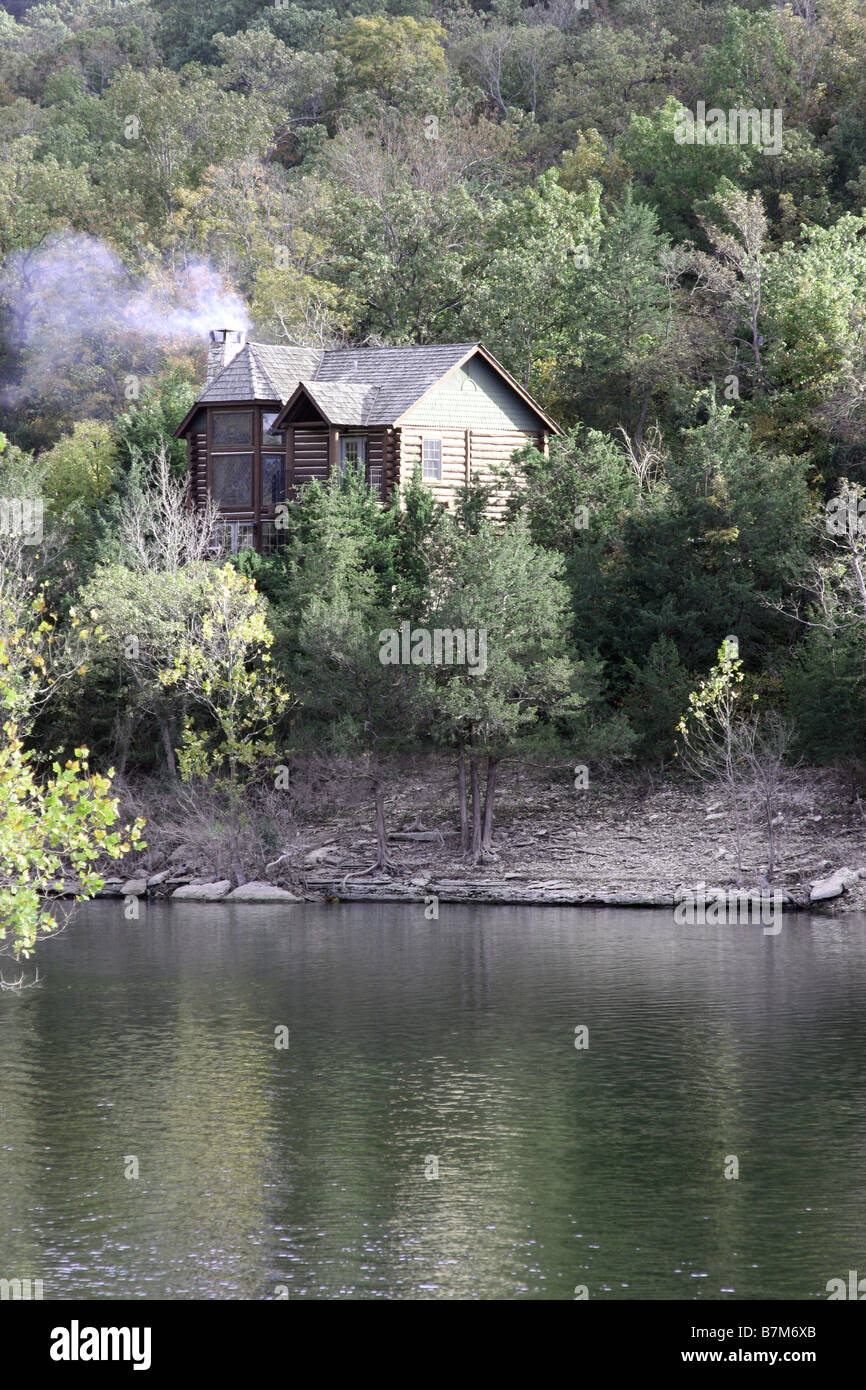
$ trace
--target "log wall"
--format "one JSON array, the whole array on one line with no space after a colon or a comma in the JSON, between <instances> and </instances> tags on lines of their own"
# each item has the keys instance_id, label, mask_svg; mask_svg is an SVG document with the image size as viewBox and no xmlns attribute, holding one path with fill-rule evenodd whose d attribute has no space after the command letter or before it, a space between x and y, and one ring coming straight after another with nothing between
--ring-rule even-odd
<instances>
[{"instance_id":1,"label":"log wall","mask_svg":"<svg viewBox=\"0 0 866 1390\"><path fill-rule=\"evenodd\" d=\"M494 467L508 465L514 451L531 442L541 450L547 441L544 433L530 434L516 430L486 431L455 429L440 430L403 427L399 432L399 456L398 479L405 487L422 458L422 442L425 437L436 437L442 440L442 481L424 480L437 500L447 506L453 507L458 490L475 477L485 484L492 481ZM487 514L492 518L502 517L509 492L502 490L493 496Z\"/></svg>"},{"instance_id":2,"label":"log wall","mask_svg":"<svg viewBox=\"0 0 866 1390\"><path fill-rule=\"evenodd\" d=\"M204 509L207 504L207 435L205 430L200 432L191 432L187 437L188 463L188 485L190 501L198 509Z\"/></svg>"},{"instance_id":3,"label":"log wall","mask_svg":"<svg viewBox=\"0 0 866 1390\"><path fill-rule=\"evenodd\" d=\"M329 441L327 428L295 426L288 431L292 435L293 474L291 481L296 487L315 479L325 483L329 472Z\"/></svg>"},{"instance_id":4,"label":"log wall","mask_svg":"<svg viewBox=\"0 0 866 1390\"><path fill-rule=\"evenodd\" d=\"M427 428L405 426L344 432L363 434L367 441L367 468L383 469L385 501L393 498L400 486L405 486L422 457L422 441L427 436L442 440L442 477L439 481L425 480L437 501L453 509L458 491L476 475L483 484L492 481L494 465L508 465L513 452L529 442L544 450L547 445L547 434L505 429ZM330 474L332 456L338 456L337 434L324 425L300 424L287 428L287 483L296 489L314 478L325 484ZM189 494L194 506L205 507L207 499L207 431L194 428L187 437ZM495 493L487 512L492 519L503 516L509 491ZM237 520L247 514L231 513Z\"/></svg>"}]
</instances>

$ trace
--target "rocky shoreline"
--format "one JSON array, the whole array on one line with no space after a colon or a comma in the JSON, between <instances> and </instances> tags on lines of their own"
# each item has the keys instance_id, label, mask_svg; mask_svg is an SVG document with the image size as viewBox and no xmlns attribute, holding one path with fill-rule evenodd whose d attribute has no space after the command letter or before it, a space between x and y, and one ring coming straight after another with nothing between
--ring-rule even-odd
<instances>
[{"instance_id":1,"label":"rocky shoreline","mask_svg":"<svg viewBox=\"0 0 866 1390\"><path fill-rule=\"evenodd\" d=\"M559 770L509 768L504 775L495 833L496 857L474 866L459 852L453 768L431 760L421 770L400 768L393 775L387 804L391 866L387 873L371 869L375 846L367 805L335 805L300 823L275 859L252 867L248 882L215 863L208 848L161 842L157 825L146 854L128 865L126 877L107 880L101 897L134 897L208 903L291 903L317 901L421 903L434 897L441 903L672 908L688 893L779 893L783 911L866 911L866 821L859 803L831 772L794 770L786 781L775 826L776 861L772 884L767 883L766 827L752 823L741 836L738 869L736 844L727 809L703 789L668 783L657 785L618 773L579 793Z\"/></svg>"},{"instance_id":2,"label":"rocky shoreline","mask_svg":"<svg viewBox=\"0 0 866 1390\"><path fill-rule=\"evenodd\" d=\"M153 879L107 880L97 898L144 898L187 902L241 904L320 902L383 902L424 904L435 898L439 903L490 905L538 905L649 908L673 908L689 895L699 896L702 892L709 902L719 894L750 896L760 902L761 890L735 889L703 881L664 890L635 892L588 890L560 880L506 884L493 880L460 880L431 877L422 883L401 881L392 877L371 878L363 885L335 877L316 878L302 894L262 880L234 887L230 880L186 882L159 873ZM771 902L775 891L779 907L785 912L812 911L830 901L837 909L843 905L836 901L866 878L866 867L853 871L846 867L810 884L808 894L769 888L763 889L764 901ZM76 885L70 882L58 896L74 897ZM849 899L846 910L862 910Z\"/></svg>"}]
</instances>

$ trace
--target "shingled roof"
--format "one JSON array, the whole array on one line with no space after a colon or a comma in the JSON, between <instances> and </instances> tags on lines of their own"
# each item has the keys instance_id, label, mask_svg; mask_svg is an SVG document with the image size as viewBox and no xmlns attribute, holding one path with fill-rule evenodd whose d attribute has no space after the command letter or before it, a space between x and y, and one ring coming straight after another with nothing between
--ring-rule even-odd
<instances>
[{"instance_id":1,"label":"shingled roof","mask_svg":"<svg viewBox=\"0 0 866 1390\"><path fill-rule=\"evenodd\" d=\"M287 402L302 380L315 398L314 389L325 383L319 403L328 419L339 424L390 425L476 347L475 343L417 346L323 350L269 345L249 342L207 386L198 398L199 405L246 400ZM335 382L351 390L334 391Z\"/></svg>"},{"instance_id":2,"label":"shingled roof","mask_svg":"<svg viewBox=\"0 0 866 1390\"><path fill-rule=\"evenodd\" d=\"M248 343L211 381L198 398L197 404L214 404L244 400L257 401L286 401L296 388L300 379L315 376L316 370L324 354L322 350Z\"/></svg>"},{"instance_id":3,"label":"shingled roof","mask_svg":"<svg viewBox=\"0 0 866 1390\"><path fill-rule=\"evenodd\" d=\"M338 426L394 426L440 380L478 351L555 431L559 429L514 379L476 342L390 347L348 348L329 350L249 343L209 382L176 432L181 435L201 405L247 401L280 402L284 406L302 387L327 421Z\"/></svg>"},{"instance_id":4,"label":"shingled roof","mask_svg":"<svg viewBox=\"0 0 866 1390\"><path fill-rule=\"evenodd\" d=\"M328 423L349 426L361 426L373 423L373 414L380 388L374 385L344 381L301 380L295 393L302 389Z\"/></svg>"},{"instance_id":5,"label":"shingled roof","mask_svg":"<svg viewBox=\"0 0 866 1390\"><path fill-rule=\"evenodd\" d=\"M362 424L391 426L447 373L457 366L477 347L477 343L454 344L333 350L324 354L314 378L315 382L362 382L379 388L368 418Z\"/></svg>"}]
</instances>

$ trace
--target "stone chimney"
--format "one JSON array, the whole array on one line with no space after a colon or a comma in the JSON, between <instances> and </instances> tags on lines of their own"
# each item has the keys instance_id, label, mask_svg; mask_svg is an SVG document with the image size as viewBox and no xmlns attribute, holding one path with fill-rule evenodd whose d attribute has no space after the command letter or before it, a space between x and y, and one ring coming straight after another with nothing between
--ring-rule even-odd
<instances>
[{"instance_id":1,"label":"stone chimney","mask_svg":"<svg viewBox=\"0 0 866 1390\"><path fill-rule=\"evenodd\" d=\"M209 347L206 380L208 384L233 360L246 344L246 331L234 329L211 329L209 333Z\"/></svg>"}]
</instances>

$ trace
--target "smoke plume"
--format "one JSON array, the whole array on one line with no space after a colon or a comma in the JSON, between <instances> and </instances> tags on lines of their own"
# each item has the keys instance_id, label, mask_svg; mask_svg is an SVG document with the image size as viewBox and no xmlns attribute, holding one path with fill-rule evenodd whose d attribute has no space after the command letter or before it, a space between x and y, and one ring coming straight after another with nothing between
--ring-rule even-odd
<instances>
[{"instance_id":1,"label":"smoke plume","mask_svg":"<svg viewBox=\"0 0 866 1390\"><path fill-rule=\"evenodd\" d=\"M104 387L106 396L115 395L118 372L152 368L159 349L195 345L211 327L249 328L249 319L244 300L227 288L221 275L203 259L188 260L180 269L132 273L107 243L84 234L67 233L10 257L0 275L0 295L7 314L7 341L23 355L17 382L6 384L3 394L8 404L44 394L55 396L75 391L82 364L114 380Z\"/></svg>"}]
</instances>

